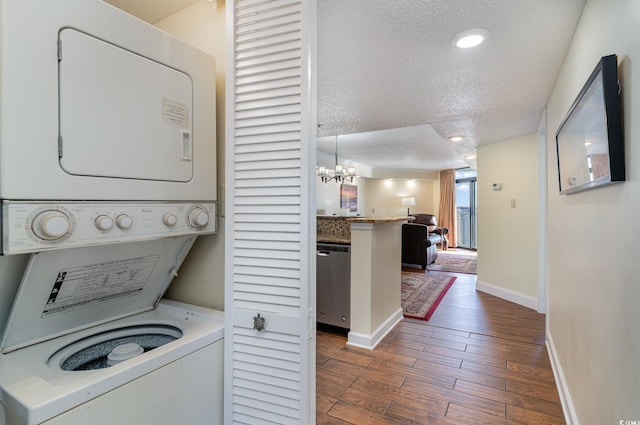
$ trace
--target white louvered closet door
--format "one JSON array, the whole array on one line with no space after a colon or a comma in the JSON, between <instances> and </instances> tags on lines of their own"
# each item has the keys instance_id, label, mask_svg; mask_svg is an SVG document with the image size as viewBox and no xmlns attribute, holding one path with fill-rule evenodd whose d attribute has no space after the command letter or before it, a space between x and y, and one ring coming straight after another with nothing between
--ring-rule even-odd
<instances>
[{"instance_id":1,"label":"white louvered closet door","mask_svg":"<svg viewBox=\"0 0 640 425\"><path fill-rule=\"evenodd\" d=\"M227 99L225 287L225 424L315 424L315 207L315 86L315 0L227 0ZM262 331L254 329L254 318L259 315L266 320Z\"/></svg>"}]
</instances>

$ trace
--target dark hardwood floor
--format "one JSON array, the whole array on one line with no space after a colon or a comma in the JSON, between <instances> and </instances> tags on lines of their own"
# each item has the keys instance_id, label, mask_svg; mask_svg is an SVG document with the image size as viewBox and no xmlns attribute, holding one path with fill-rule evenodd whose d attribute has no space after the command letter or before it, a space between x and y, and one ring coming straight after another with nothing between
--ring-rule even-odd
<instances>
[{"instance_id":1,"label":"dark hardwood floor","mask_svg":"<svg viewBox=\"0 0 640 425\"><path fill-rule=\"evenodd\" d=\"M348 347L345 336L318 330L317 338L317 424L492 424L565 424L563 414L544 342L544 316L536 312L475 290L476 275L455 274L456 280L429 321L405 319L395 327L373 351Z\"/></svg>"}]
</instances>

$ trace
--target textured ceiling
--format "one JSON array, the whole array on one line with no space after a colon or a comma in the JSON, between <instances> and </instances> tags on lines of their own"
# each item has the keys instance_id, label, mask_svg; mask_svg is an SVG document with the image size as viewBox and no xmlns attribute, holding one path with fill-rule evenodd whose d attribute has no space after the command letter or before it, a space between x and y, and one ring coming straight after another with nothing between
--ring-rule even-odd
<instances>
[{"instance_id":1,"label":"textured ceiling","mask_svg":"<svg viewBox=\"0 0 640 425\"><path fill-rule=\"evenodd\" d=\"M463 160L464 155L474 153L474 147L535 132L561 66L584 5L584 0L317 0L318 24L318 122L323 126L318 129L318 151L335 153L335 134L339 135L339 153L342 158L383 170L420 170L429 171L473 165L475 160ZM106 0L112 4L148 22L154 23L201 0ZM449 41L462 29L485 27L491 31L490 38L480 46L470 49L456 49ZM465 135L464 141L453 144L446 139L453 134Z\"/></svg>"},{"instance_id":2,"label":"textured ceiling","mask_svg":"<svg viewBox=\"0 0 640 425\"><path fill-rule=\"evenodd\" d=\"M584 4L583 0L318 0L318 108L319 136L374 132L391 129L429 125L444 139L453 134L463 134L467 139L450 149L459 160L477 146L535 132L563 61ZM417 140L393 149L403 130L385 132L389 139L372 137L369 145L359 138L363 151L350 150L347 137L340 145L340 156L363 163L365 158L377 157L375 168L400 169L419 167L441 169L449 167L444 163L435 164L424 144L439 144L432 150L440 152L443 140ZM449 42L462 29L485 27L492 33L486 42L473 49L458 49ZM327 149L322 142L318 149Z\"/></svg>"},{"instance_id":3,"label":"textured ceiling","mask_svg":"<svg viewBox=\"0 0 640 425\"><path fill-rule=\"evenodd\" d=\"M342 135L338 136L338 153L340 158L351 160L346 162L341 161L342 165L347 166L354 162L364 165L378 171L376 175L382 175L381 171L394 171L401 170L409 172L420 172L430 170L438 170L448 168L460 168L467 165L443 138L429 125L421 125L400 128ZM335 135L317 138L317 148L320 152L335 153L336 145ZM318 164L333 168L335 160L331 156L329 162L318 154Z\"/></svg>"}]
</instances>

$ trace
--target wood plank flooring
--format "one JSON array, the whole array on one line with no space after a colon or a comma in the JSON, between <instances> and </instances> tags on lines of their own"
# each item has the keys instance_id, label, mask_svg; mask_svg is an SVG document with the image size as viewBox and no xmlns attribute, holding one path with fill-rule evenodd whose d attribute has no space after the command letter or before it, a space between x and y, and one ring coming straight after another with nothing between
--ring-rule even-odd
<instances>
[{"instance_id":1,"label":"wood plank flooring","mask_svg":"<svg viewBox=\"0 0 640 425\"><path fill-rule=\"evenodd\" d=\"M348 347L345 336L320 330L317 334L317 424L431 424L438 425L469 424L565 424L563 414L544 342L544 315L475 290L476 275L455 274L456 280L429 321L405 319L395 327L373 351Z\"/></svg>"}]
</instances>

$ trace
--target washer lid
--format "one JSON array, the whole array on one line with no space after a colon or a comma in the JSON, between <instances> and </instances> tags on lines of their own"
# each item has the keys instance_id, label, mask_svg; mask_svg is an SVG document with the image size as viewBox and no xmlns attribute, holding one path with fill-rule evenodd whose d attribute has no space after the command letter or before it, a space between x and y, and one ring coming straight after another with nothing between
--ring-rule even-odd
<instances>
[{"instance_id":1,"label":"washer lid","mask_svg":"<svg viewBox=\"0 0 640 425\"><path fill-rule=\"evenodd\" d=\"M30 257L0 342L0 352L5 353L62 335L67 334L99 324L153 309L168 287L197 236L189 235L176 238L166 238L141 242L95 246L36 253Z\"/></svg>"}]
</instances>

